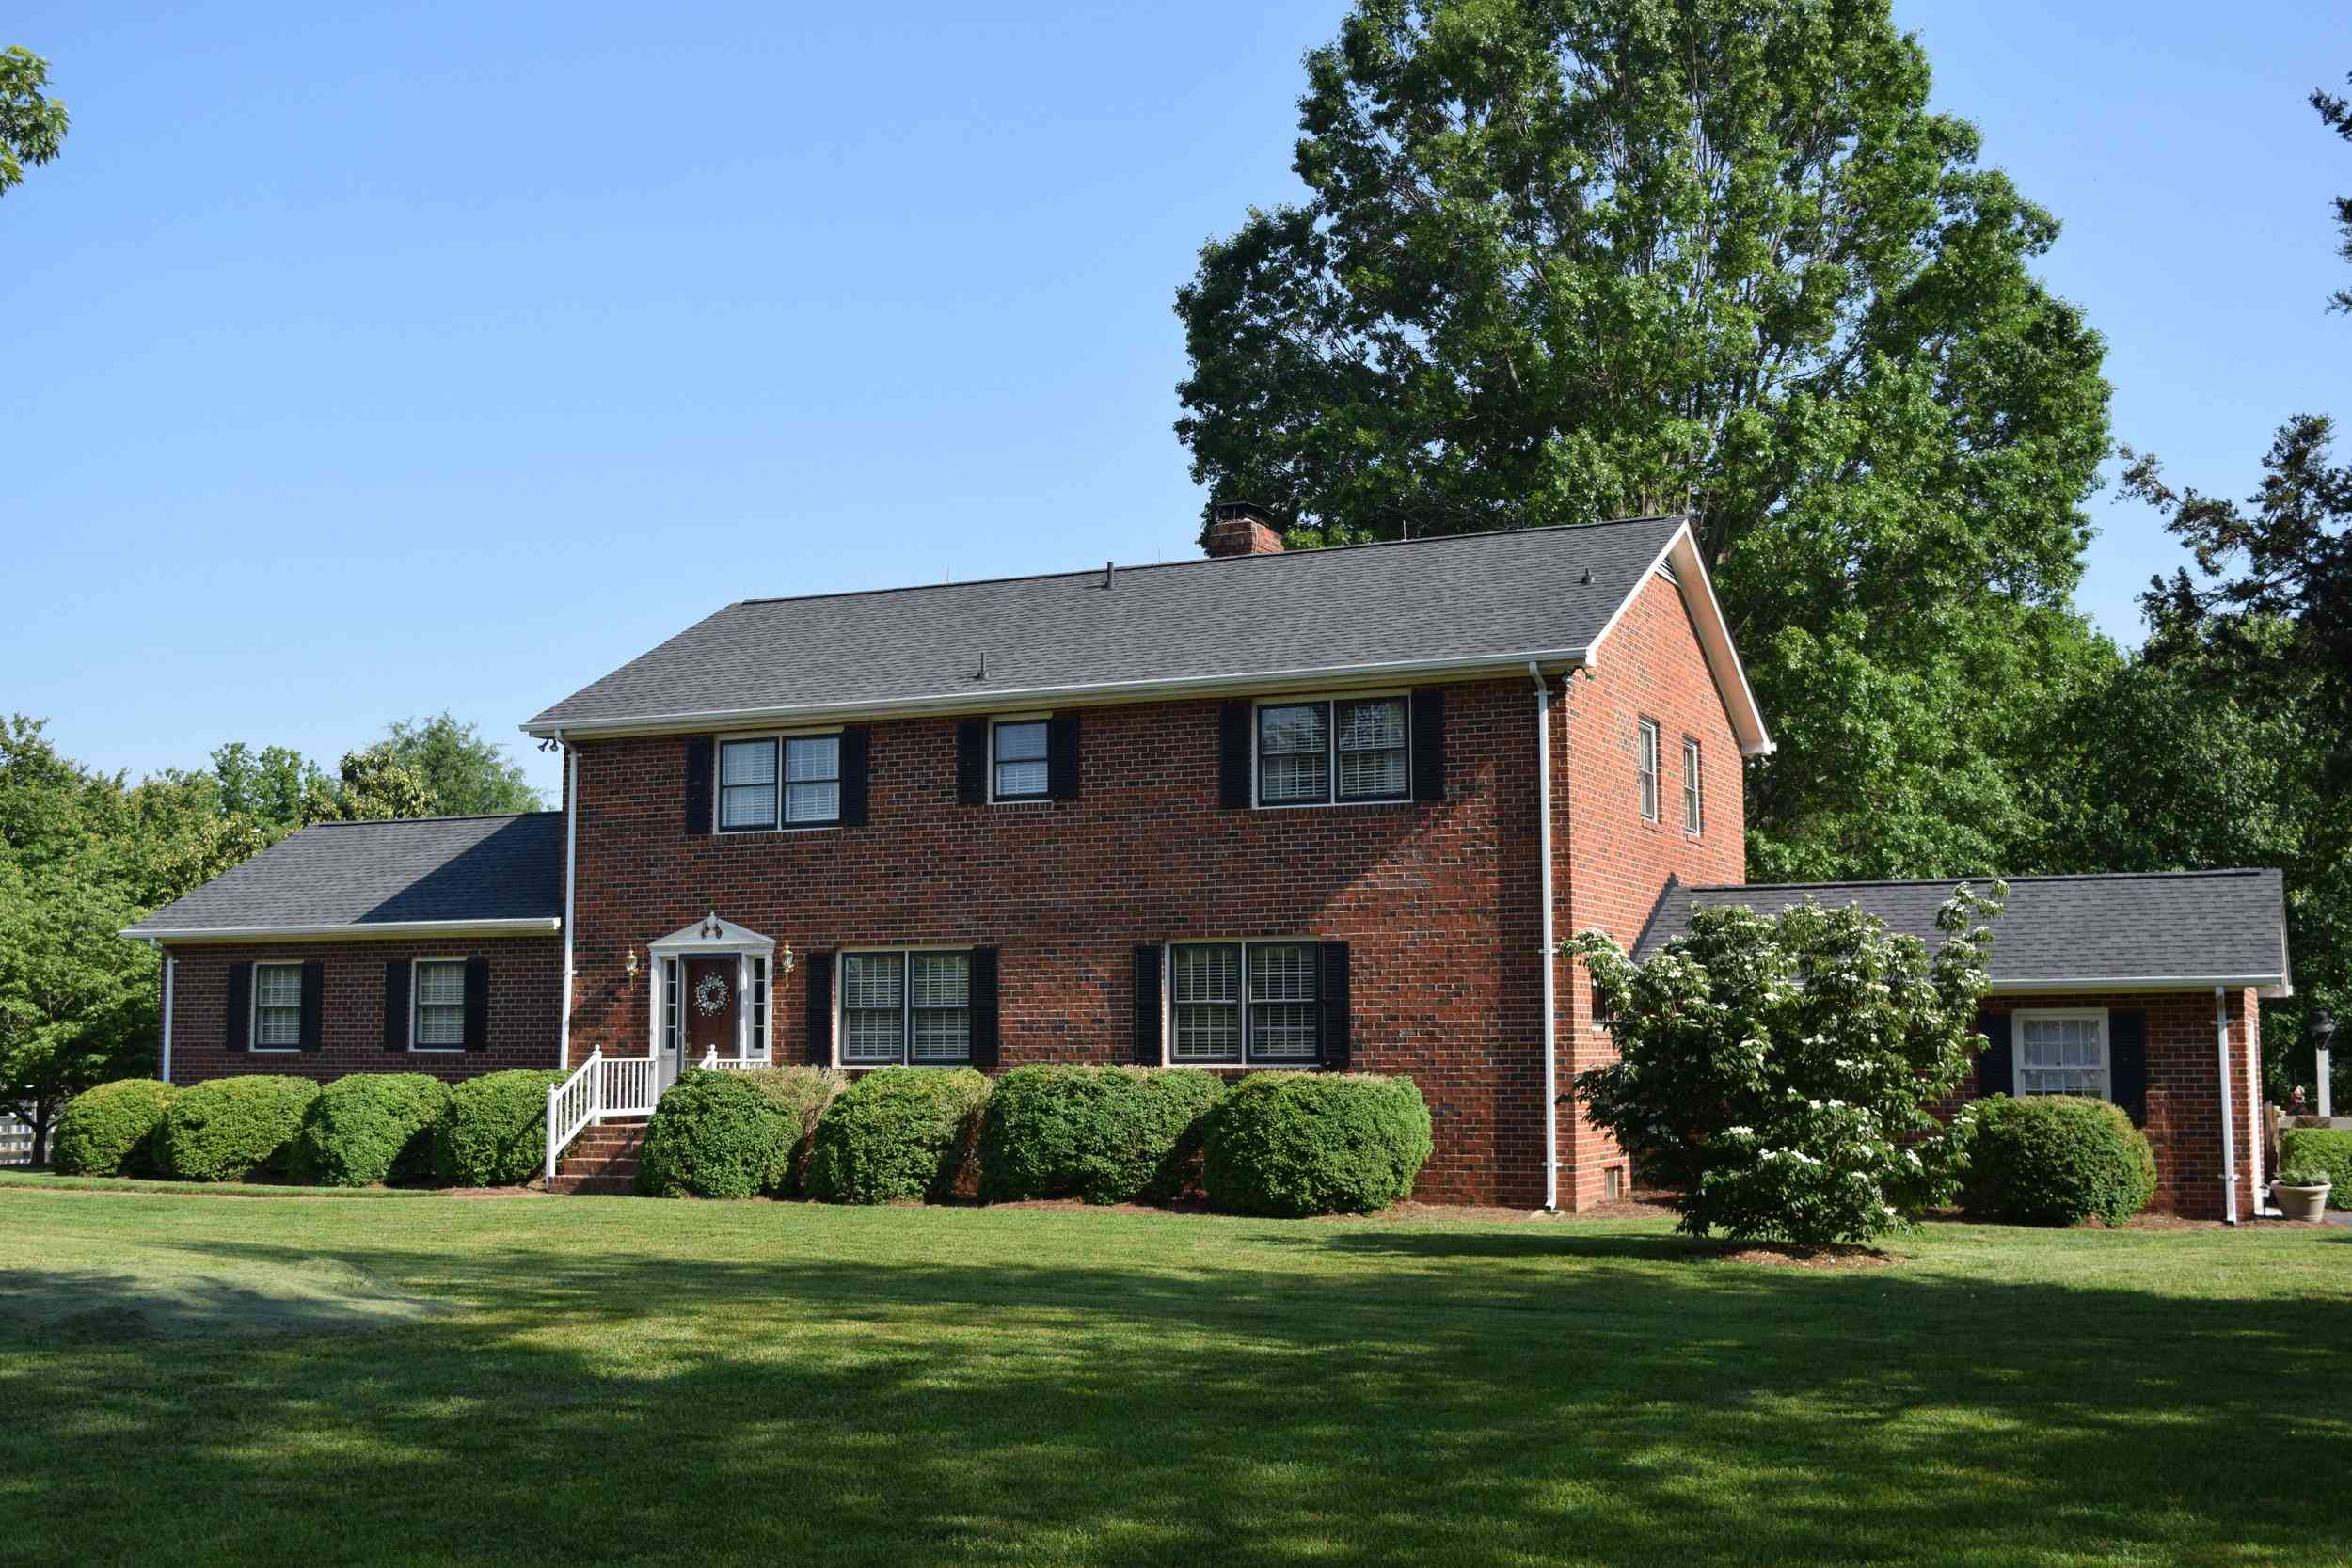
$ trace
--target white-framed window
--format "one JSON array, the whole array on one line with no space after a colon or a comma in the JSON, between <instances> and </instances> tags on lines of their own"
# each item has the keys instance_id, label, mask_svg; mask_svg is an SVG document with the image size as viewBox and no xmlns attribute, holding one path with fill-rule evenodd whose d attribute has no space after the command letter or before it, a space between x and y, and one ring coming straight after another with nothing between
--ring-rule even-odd
<instances>
[{"instance_id":1,"label":"white-framed window","mask_svg":"<svg viewBox=\"0 0 2352 1568\"><path fill-rule=\"evenodd\" d=\"M1044 718L993 721L991 725L991 799L999 801L1048 799L1051 792L1048 723Z\"/></svg>"},{"instance_id":2,"label":"white-framed window","mask_svg":"<svg viewBox=\"0 0 2352 1568\"><path fill-rule=\"evenodd\" d=\"M302 965L298 962L256 962L252 971L252 1023L249 1047L256 1051L299 1051L301 1043Z\"/></svg>"},{"instance_id":3,"label":"white-framed window","mask_svg":"<svg viewBox=\"0 0 2352 1568\"><path fill-rule=\"evenodd\" d=\"M1311 1065L1321 1059L1320 946L1312 942L1176 942L1169 947L1169 1061L1178 1065Z\"/></svg>"},{"instance_id":4,"label":"white-framed window","mask_svg":"<svg viewBox=\"0 0 2352 1568\"><path fill-rule=\"evenodd\" d=\"M1702 784L1700 743L1694 738L1685 736L1682 747L1683 777L1683 823L1686 832L1693 835L1702 834L1704 826L1704 808Z\"/></svg>"},{"instance_id":5,"label":"white-framed window","mask_svg":"<svg viewBox=\"0 0 2352 1568\"><path fill-rule=\"evenodd\" d=\"M664 1050L675 1052L682 1048L683 1033L682 963L675 957L661 959L663 993L662 1023Z\"/></svg>"},{"instance_id":6,"label":"white-framed window","mask_svg":"<svg viewBox=\"0 0 2352 1568\"><path fill-rule=\"evenodd\" d=\"M1258 703L1255 712L1256 803L1264 807L1401 800L1409 799L1409 702L1403 693L1321 699L1274 699Z\"/></svg>"},{"instance_id":7,"label":"white-framed window","mask_svg":"<svg viewBox=\"0 0 2352 1568\"><path fill-rule=\"evenodd\" d=\"M465 962L462 958L420 958L412 965L410 1046L418 1051L463 1050L464 1042Z\"/></svg>"},{"instance_id":8,"label":"white-framed window","mask_svg":"<svg viewBox=\"0 0 2352 1568\"><path fill-rule=\"evenodd\" d=\"M2112 1079L2107 1010L2103 1008L2073 1008L2065 1009L2022 1009L2013 1014L2013 1077L2016 1095L2067 1094L2112 1099Z\"/></svg>"},{"instance_id":9,"label":"white-framed window","mask_svg":"<svg viewBox=\"0 0 2352 1568\"><path fill-rule=\"evenodd\" d=\"M963 1066L971 1060L970 951L921 949L842 953L837 980L841 1066Z\"/></svg>"},{"instance_id":10,"label":"white-framed window","mask_svg":"<svg viewBox=\"0 0 2352 1568\"><path fill-rule=\"evenodd\" d=\"M720 832L767 832L783 828L834 825L840 821L840 735L833 734L727 738L719 743L717 826Z\"/></svg>"},{"instance_id":11,"label":"white-framed window","mask_svg":"<svg viewBox=\"0 0 2352 1568\"><path fill-rule=\"evenodd\" d=\"M770 1024L770 961L765 956L752 955L749 960L752 976L750 1002L752 1012L750 1023L749 1049L754 1055L764 1060L771 1055Z\"/></svg>"},{"instance_id":12,"label":"white-framed window","mask_svg":"<svg viewBox=\"0 0 2352 1568\"><path fill-rule=\"evenodd\" d=\"M1656 822L1660 817L1661 730L1657 721L1645 718L1637 721L1637 770L1641 816L1646 820Z\"/></svg>"}]
</instances>

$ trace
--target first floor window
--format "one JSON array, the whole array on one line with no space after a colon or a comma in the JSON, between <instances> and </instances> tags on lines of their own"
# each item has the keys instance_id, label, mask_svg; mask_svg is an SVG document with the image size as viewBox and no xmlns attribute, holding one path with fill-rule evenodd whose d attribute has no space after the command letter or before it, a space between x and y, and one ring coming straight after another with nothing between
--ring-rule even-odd
<instances>
[{"instance_id":1,"label":"first floor window","mask_svg":"<svg viewBox=\"0 0 2352 1568\"><path fill-rule=\"evenodd\" d=\"M840 962L841 1056L844 1066L963 1064L971 1058L970 956L966 951L843 953Z\"/></svg>"},{"instance_id":2,"label":"first floor window","mask_svg":"<svg viewBox=\"0 0 2352 1568\"><path fill-rule=\"evenodd\" d=\"M1047 722L1041 721L1001 721L993 724L993 799L1000 800L1048 798L1050 791Z\"/></svg>"},{"instance_id":3,"label":"first floor window","mask_svg":"<svg viewBox=\"0 0 2352 1568\"><path fill-rule=\"evenodd\" d=\"M1179 1064L1313 1063L1321 1057L1320 949L1312 942L1176 943L1170 958L1171 1060Z\"/></svg>"},{"instance_id":4,"label":"first floor window","mask_svg":"<svg viewBox=\"0 0 2352 1568\"><path fill-rule=\"evenodd\" d=\"M2016 1015L2015 1085L2018 1095L2063 1094L2112 1098L2105 1011L2086 1010L2022 1011Z\"/></svg>"},{"instance_id":5,"label":"first floor window","mask_svg":"<svg viewBox=\"0 0 2352 1568\"><path fill-rule=\"evenodd\" d=\"M682 1038L682 1001L681 990L682 967L678 959L666 958L662 961L663 990L663 1048L672 1052L680 1049Z\"/></svg>"},{"instance_id":6,"label":"first floor window","mask_svg":"<svg viewBox=\"0 0 2352 1568\"><path fill-rule=\"evenodd\" d=\"M840 819L840 736L829 735L728 740L720 746L718 826L721 832L771 831L783 827L830 824Z\"/></svg>"},{"instance_id":7,"label":"first floor window","mask_svg":"<svg viewBox=\"0 0 2352 1568\"><path fill-rule=\"evenodd\" d=\"M752 1010L750 1040L750 1048L755 1056L766 1057L770 1052L769 1026L769 959L763 956L753 956L750 959L752 977L750 1002Z\"/></svg>"},{"instance_id":8,"label":"first floor window","mask_svg":"<svg viewBox=\"0 0 2352 1568\"><path fill-rule=\"evenodd\" d=\"M1369 698L1263 704L1257 708L1258 799L1261 805L1290 805L1408 799L1406 699L1399 695Z\"/></svg>"},{"instance_id":9,"label":"first floor window","mask_svg":"<svg viewBox=\"0 0 2352 1568\"><path fill-rule=\"evenodd\" d=\"M421 1049L462 1049L464 1040L465 962L461 959L448 960L419 960L412 990L413 1000L414 1045Z\"/></svg>"},{"instance_id":10,"label":"first floor window","mask_svg":"<svg viewBox=\"0 0 2352 1568\"><path fill-rule=\"evenodd\" d=\"M253 970L254 1015L252 1039L254 1049L299 1049L301 1042L301 965L297 963L255 963Z\"/></svg>"},{"instance_id":11,"label":"first floor window","mask_svg":"<svg viewBox=\"0 0 2352 1568\"><path fill-rule=\"evenodd\" d=\"M1701 780L1701 753L1699 741L1686 737L1683 743L1684 785L1683 791L1684 826L1687 833L1699 834L1703 830L1703 804Z\"/></svg>"},{"instance_id":12,"label":"first floor window","mask_svg":"<svg viewBox=\"0 0 2352 1568\"><path fill-rule=\"evenodd\" d=\"M1642 719L1637 723L1637 771L1641 815L1645 819L1655 822L1660 818L1659 778L1661 760L1661 731L1656 721Z\"/></svg>"}]
</instances>

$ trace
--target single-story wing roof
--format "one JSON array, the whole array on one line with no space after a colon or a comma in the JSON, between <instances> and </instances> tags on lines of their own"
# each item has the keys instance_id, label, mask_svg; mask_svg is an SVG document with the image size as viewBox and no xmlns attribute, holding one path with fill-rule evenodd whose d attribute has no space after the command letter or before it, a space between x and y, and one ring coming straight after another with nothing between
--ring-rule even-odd
<instances>
[{"instance_id":1,"label":"single-story wing roof","mask_svg":"<svg viewBox=\"0 0 2352 1568\"><path fill-rule=\"evenodd\" d=\"M432 930L555 930L561 926L563 817L558 812L521 815L330 823L306 828L159 910L124 932L126 936L181 940L421 934Z\"/></svg>"},{"instance_id":2,"label":"single-story wing roof","mask_svg":"<svg viewBox=\"0 0 2352 1568\"><path fill-rule=\"evenodd\" d=\"M1670 516L794 598L752 599L731 605L542 712L523 727L531 733L707 728L798 717L1001 706L1010 702L1113 698L1285 681L1513 669L1538 656L1555 665L1588 661L1636 591L1663 563L1682 585L1743 751L1756 755L1771 745L1683 516Z\"/></svg>"},{"instance_id":3,"label":"single-story wing roof","mask_svg":"<svg viewBox=\"0 0 2352 1568\"><path fill-rule=\"evenodd\" d=\"M2275 868L2194 872L2009 878L2006 909L1990 925L1994 937L1988 968L1994 992L2257 987L2266 997L2291 995L2282 879ZM1932 950L1941 942L1934 917L1963 879L1782 884L1684 885L1670 879L1635 947L1635 957L1646 959L1686 930L1698 908L1742 906L1769 914L1812 900L1827 908L1856 905L1894 931L1918 937ZM1988 891L1993 878L1965 879L1979 892Z\"/></svg>"}]
</instances>

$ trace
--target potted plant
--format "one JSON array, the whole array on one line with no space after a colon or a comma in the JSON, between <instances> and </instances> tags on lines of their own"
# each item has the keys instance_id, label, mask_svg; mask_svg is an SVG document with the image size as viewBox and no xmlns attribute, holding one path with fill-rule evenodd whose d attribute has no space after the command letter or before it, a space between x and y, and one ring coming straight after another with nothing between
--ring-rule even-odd
<instances>
[{"instance_id":1,"label":"potted plant","mask_svg":"<svg viewBox=\"0 0 2352 1568\"><path fill-rule=\"evenodd\" d=\"M2272 1196L2286 1219L2315 1223L2323 1220L2332 1180L2326 1170L2309 1166L2296 1166L2281 1171L2272 1184Z\"/></svg>"}]
</instances>

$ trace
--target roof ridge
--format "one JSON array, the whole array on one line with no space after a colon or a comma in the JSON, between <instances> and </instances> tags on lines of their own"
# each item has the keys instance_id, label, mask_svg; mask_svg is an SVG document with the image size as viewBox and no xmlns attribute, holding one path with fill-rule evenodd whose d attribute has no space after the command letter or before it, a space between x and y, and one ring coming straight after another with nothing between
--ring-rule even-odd
<instances>
[{"instance_id":1,"label":"roof ridge","mask_svg":"<svg viewBox=\"0 0 2352 1568\"><path fill-rule=\"evenodd\" d=\"M1903 879L1854 879L1805 882L1688 884L1681 890L1688 893L1798 890L1831 887L1904 887L1963 882L2048 882L2264 876L2277 874L2277 868L2255 866L2171 871L2002 875L1980 874Z\"/></svg>"},{"instance_id":2,"label":"roof ridge","mask_svg":"<svg viewBox=\"0 0 2352 1568\"><path fill-rule=\"evenodd\" d=\"M1588 522L1481 530L1468 532L1245 555L1109 564L1116 573L1234 564L1239 562L1309 559L1369 550L1456 544L1469 539L1566 532L1649 523L1691 521L1688 512L1598 519ZM873 596L885 594L1098 576L1104 568L1089 567L1058 571L974 578L934 583L915 583L798 594L755 596L737 601L725 608Z\"/></svg>"}]
</instances>

